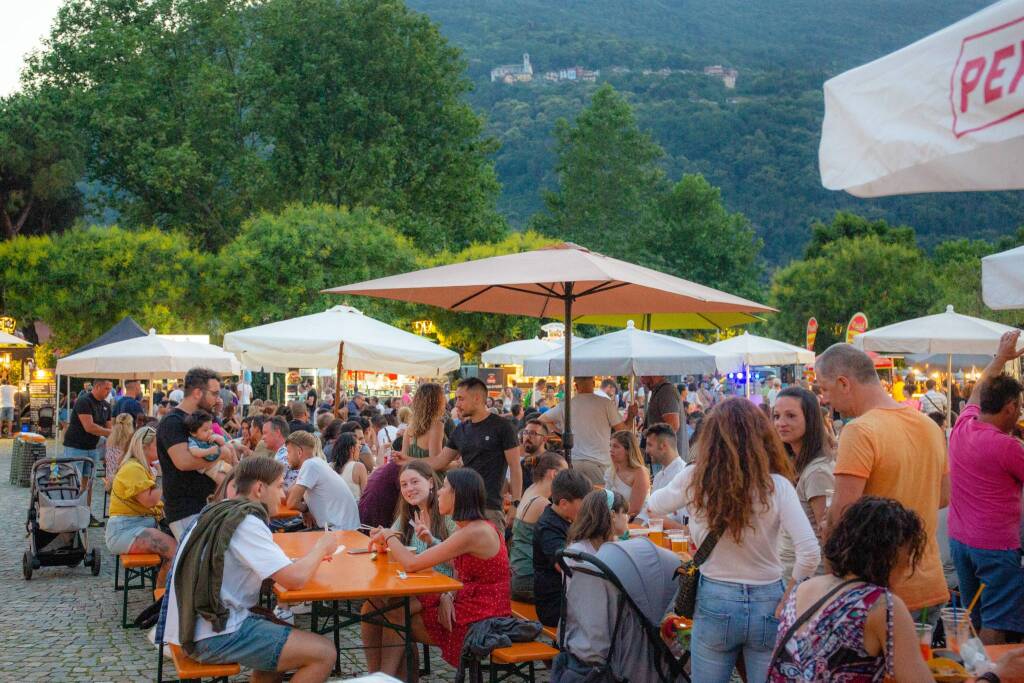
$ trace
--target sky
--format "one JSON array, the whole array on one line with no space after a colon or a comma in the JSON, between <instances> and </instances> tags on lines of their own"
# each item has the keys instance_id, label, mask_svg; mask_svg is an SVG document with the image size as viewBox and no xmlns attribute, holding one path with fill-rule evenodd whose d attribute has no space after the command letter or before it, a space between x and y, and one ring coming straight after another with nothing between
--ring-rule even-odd
<instances>
[{"instance_id":1,"label":"sky","mask_svg":"<svg viewBox=\"0 0 1024 683\"><path fill-rule=\"evenodd\" d=\"M63 0L0 0L0 96L6 96L20 89L19 78L25 55L41 45L41 41L48 33L53 19Z\"/></svg>"}]
</instances>

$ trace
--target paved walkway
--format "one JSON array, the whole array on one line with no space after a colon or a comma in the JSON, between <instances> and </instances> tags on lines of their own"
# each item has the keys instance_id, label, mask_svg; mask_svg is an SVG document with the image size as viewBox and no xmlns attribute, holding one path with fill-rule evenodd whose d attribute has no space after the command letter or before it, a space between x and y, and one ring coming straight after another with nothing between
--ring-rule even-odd
<instances>
[{"instance_id":1,"label":"paved walkway","mask_svg":"<svg viewBox=\"0 0 1024 683\"><path fill-rule=\"evenodd\" d=\"M114 560L105 547L102 529L89 529L90 543L101 552L101 574L93 578L89 568L80 565L73 568L39 568L29 582L22 578L22 556L27 546L25 526L30 494L29 489L9 485L12 441L4 438L0 443L0 681L97 682L156 681L156 650L138 629L123 630L120 626L121 594L113 591ZM439 659L437 648L432 648L432 675L424 681L453 681L455 671ZM343 675L348 678L365 672L361 651L343 655ZM150 602L142 590L132 593L129 609L135 615ZM345 631L342 647L359 646L359 638L356 626ZM93 508L97 516L101 511L103 495L101 482L95 489ZM309 616L298 616L297 626L309 628ZM53 442L48 442L48 454L55 453ZM172 664L169 678L173 680Z\"/></svg>"}]
</instances>

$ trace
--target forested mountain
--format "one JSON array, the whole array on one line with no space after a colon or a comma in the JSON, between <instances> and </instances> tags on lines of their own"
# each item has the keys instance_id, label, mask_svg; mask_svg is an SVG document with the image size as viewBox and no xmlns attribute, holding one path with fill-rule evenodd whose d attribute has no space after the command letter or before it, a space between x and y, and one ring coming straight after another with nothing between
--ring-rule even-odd
<instances>
[{"instance_id":1,"label":"forested mountain","mask_svg":"<svg viewBox=\"0 0 1024 683\"><path fill-rule=\"evenodd\" d=\"M838 208L914 227L926 247L948 236L994 237L1011 231L1024 222L1024 193L964 193L910 196L867 201L821 188L816 158L823 110L821 83L834 74L881 56L960 19L989 3L977 0L835 0L825 3L808 0L607 0L407 0L410 7L428 14L455 45L463 49L475 87L468 100L487 119L488 131L501 143L494 160L503 189L499 207L514 226L525 226L542 205L542 190L554 187L552 128L558 117L574 119L600 83L609 82L628 96L640 124L666 150L665 168L673 179L685 172L700 172L721 189L728 207L748 215L765 239L764 256L777 264L799 255L814 219L829 219ZM524 52L529 53L535 74L532 83L490 83L491 67L520 62ZM601 70L596 83L546 82L541 73L575 65ZM738 70L735 89L701 72L715 63Z\"/></svg>"}]
</instances>

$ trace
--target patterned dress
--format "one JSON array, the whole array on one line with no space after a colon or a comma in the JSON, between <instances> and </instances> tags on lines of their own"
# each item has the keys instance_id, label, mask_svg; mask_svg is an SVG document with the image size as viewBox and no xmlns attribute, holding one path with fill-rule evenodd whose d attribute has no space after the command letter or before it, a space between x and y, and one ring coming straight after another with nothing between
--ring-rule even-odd
<instances>
[{"instance_id":1,"label":"patterned dress","mask_svg":"<svg viewBox=\"0 0 1024 683\"><path fill-rule=\"evenodd\" d=\"M776 652L768 678L769 683L785 683L795 681L830 681L834 683L879 683L893 673L893 606L892 595L887 589L871 584L857 586L842 593L806 624L786 643L782 652ZM864 628L868 613L878 600L885 598L886 604L887 635L885 652L874 657L864 649ZM798 616L796 609L796 590L790 595L783 610L778 632L780 637L787 632Z\"/></svg>"},{"instance_id":2,"label":"patterned dress","mask_svg":"<svg viewBox=\"0 0 1024 683\"><path fill-rule=\"evenodd\" d=\"M510 571L507 550L502 535L498 534L500 545L499 552L489 559L481 559L468 554L457 556L452 562L458 580L462 582L463 588L456 592L454 604L454 623L451 631L446 630L438 619L438 601L421 599L423 622L434 644L440 647L444 660L453 666L458 667L464 638L470 625L483 619L510 616Z\"/></svg>"}]
</instances>

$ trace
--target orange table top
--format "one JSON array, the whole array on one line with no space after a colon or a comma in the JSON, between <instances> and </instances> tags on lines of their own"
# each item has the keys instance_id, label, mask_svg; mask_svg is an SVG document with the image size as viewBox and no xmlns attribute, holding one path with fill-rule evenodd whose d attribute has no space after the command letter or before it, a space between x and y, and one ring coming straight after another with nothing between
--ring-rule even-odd
<instances>
[{"instance_id":1,"label":"orange table top","mask_svg":"<svg viewBox=\"0 0 1024 683\"><path fill-rule=\"evenodd\" d=\"M1008 652L1024 649L1024 644L1020 643L1015 644L985 645L986 652L992 661L997 661Z\"/></svg>"},{"instance_id":2,"label":"orange table top","mask_svg":"<svg viewBox=\"0 0 1024 683\"><path fill-rule=\"evenodd\" d=\"M388 554L382 553L373 561L368 554L350 555L348 550L368 548L370 538L356 531L332 531L346 549L331 560L322 562L311 580L300 590L288 591L275 583L274 591L279 602L288 603L318 600L343 600L379 597L404 597L421 594L449 592L463 587L460 582L432 570L416 572L401 580L397 572L402 569L400 564L390 560ZM274 540L287 556L294 559L306 555L324 531L311 531L294 533L274 534Z\"/></svg>"},{"instance_id":3,"label":"orange table top","mask_svg":"<svg viewBox=\"0 0 1024 683\"><path fill-rule=\"evenodd\" d=\"M290 508L283 504L279 506L278 510L275 514L271 515L271 519L280 519L291 518L303 514L297 510Z\"/></svg>"}]
</instances>

